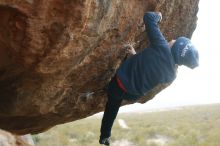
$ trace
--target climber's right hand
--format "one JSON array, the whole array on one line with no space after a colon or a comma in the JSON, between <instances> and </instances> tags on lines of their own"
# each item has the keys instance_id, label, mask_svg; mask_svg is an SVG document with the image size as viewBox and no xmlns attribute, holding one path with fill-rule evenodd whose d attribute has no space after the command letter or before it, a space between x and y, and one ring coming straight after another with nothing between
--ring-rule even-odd
<instances>
[{"instance_id":1,"label":"climber's right hand","mask_svg":"<svg viewBox=\"0 0 220 146\"><path fill-rule=\"evenodd\" d=\"M160 17L159 23L160 22L162 21L162 13L160 12L156 12Z\"/></svg>"}]
</instances>

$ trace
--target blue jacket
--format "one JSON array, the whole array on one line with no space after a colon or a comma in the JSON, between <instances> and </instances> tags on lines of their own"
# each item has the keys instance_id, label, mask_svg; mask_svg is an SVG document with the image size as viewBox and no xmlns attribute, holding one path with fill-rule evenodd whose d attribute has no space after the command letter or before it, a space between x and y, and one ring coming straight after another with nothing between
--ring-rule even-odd
<instances>
[{"instance_id":1,"label":"blue jacket","mask_svg":"<svg viewBox=\"0 0 220 146\"><path fill-rule=\"evenodd\" d=\"M144 16L144 20L145 26L150 42L150 46L139 53L129 58L125 61L122 64L118 69L116 73L118 77L129 94L136 95L132 98L136 98L145 95L152 89L159 84L170 83L176 78L176 69L174 60L171 53L171 49L169 48L168 43L160 31L158 24L160 17L157 13L153 12L147 12Z\"/></svg>"}]
</instances>

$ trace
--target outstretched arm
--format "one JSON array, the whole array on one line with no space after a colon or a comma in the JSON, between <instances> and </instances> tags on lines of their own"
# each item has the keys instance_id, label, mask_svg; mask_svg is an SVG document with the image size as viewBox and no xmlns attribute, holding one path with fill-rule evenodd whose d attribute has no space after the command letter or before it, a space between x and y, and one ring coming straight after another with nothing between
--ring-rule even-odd
<instances>
[{"instance_id":1,"label":"outstretched arm","mask_svg":"<svg viewBox=\"0 0 220 146\"><path fill-rule=\"evenodd\" d=\"M145 12L144 18L143 18L145 26L150 42L153 47L160 47L162 45L166 44L166 45L168 44L166 40L160 30L159 25L158 27L158 22L160 22L162 18L162 14L158 12L147 12L146 14Z\"/></svg>"}]
</instances>

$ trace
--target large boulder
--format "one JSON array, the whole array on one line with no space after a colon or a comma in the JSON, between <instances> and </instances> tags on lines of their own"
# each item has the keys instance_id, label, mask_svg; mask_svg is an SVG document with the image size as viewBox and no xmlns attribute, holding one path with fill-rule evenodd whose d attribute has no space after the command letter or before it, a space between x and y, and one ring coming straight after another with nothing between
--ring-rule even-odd
<instances>
[{"instance_id":1,"label":"large boulder","mask_svg":"<svg viewBox=\"0 0 220 146\"><path fill-rule=\"evenodd\" d=\"M33 133L37 133L47 129L55 125L80 119L88 116L103 110L105 105L106 99L105 89L107 84L126 55L123 46L126 43L135 43L135 49L140 50L148 45L147 36L142 30L140 26L145 11L161 11L163 15L163 20L160 26L162 31L168 40L183 35L190 37L196 27L198 4L198 0L1 0L0 3L0 107L0 128L19 134ZM156 87L147 97L143 98L142 102L146 102L166 86Z\"/></svg>"}]
</instances>

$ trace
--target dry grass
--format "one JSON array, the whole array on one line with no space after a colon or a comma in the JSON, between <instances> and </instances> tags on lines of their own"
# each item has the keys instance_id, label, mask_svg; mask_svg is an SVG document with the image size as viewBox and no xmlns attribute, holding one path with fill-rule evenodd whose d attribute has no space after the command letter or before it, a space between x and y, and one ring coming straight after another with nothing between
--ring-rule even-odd
<instances>
[{"instance_id":1,"label":"dry grass","mask_svg":"<svg viewBox=\"0 0 220 146\"><path fill-rule=\"evenodd\" d=\"M117 121L116 121L112 131L112 135L111 140L113 146L219 146L220 142L220 104L213 105L195 106L189 107L185 107L178 110L164 111L147 113L137 113L121 114L117 117L124 120L129 128L121 128ZM97 146L98 144L100 123L101 123L101 117L97 116L92 117L88 118L78 121L58 126L55 127L44 133L39 134L33 136L37 146Z\"/></svg>"}]
</instances>

